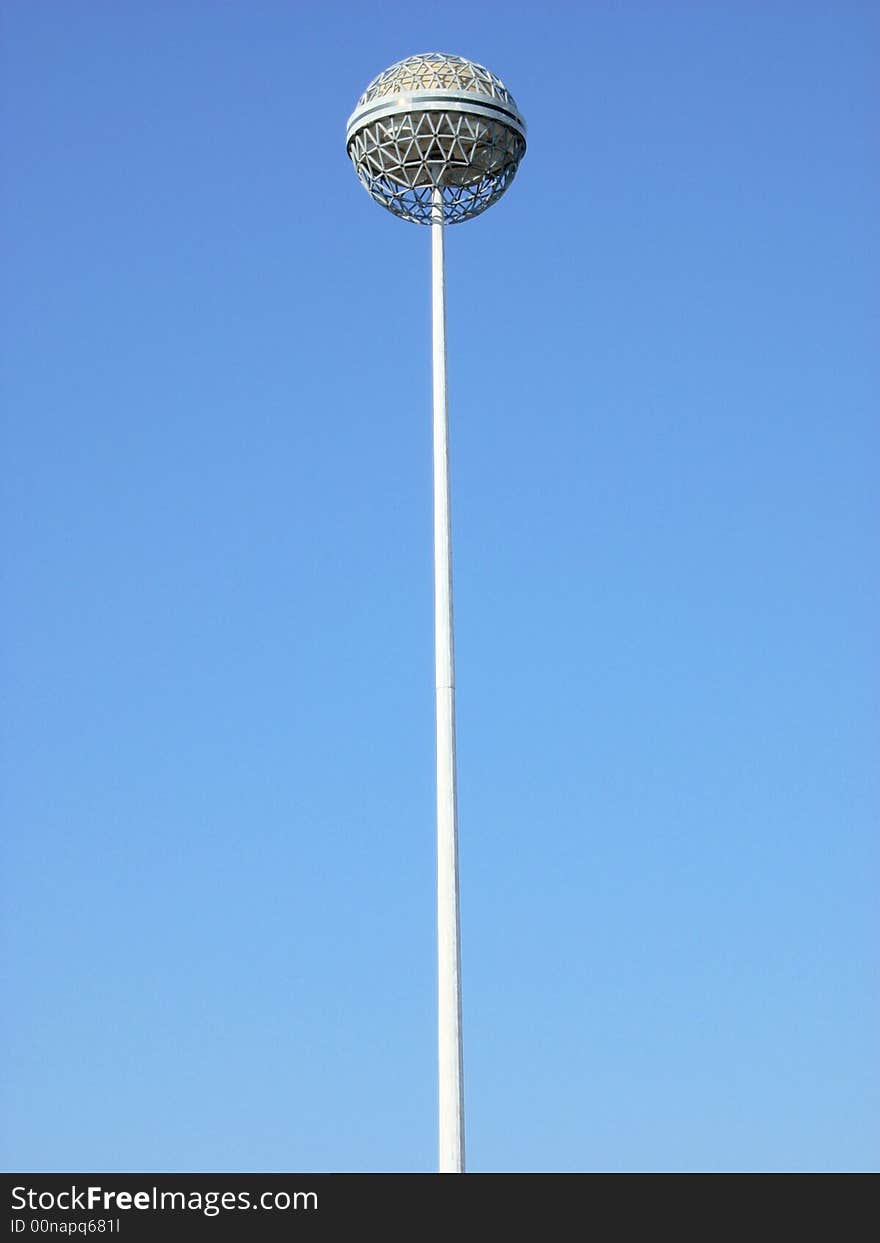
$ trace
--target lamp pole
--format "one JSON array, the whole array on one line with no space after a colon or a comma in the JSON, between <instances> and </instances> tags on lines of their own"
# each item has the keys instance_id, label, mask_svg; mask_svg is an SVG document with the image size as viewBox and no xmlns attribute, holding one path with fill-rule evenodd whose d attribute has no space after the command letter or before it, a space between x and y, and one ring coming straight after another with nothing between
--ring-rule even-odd
<instances>
[{"instance_id":1,"label":"lamp pole","mask_svg":"<svg viewBox=\"0 0 880 1243\"><path fill-rule=\"evenodd\" d=\"M378 75L366 88L347 124L346 148L362 184L376 201L400 218L431 227L432 274L433 438L436 734L439 1172L464 1172L463 1071L455 725L455 698L445 321L444 239L446 226L478 216L500 198L512 180L526 149L525 123L510 92L498 77L482 66L458 56L435 52L408 57Z\"/></svg>"},{"instance_id":2,"label":"lamp pole","mask_svg":"<svg viewBox=\"0 0 880 1243\"><path fill-rule=\"evenodd\" d=\"M444 231L442 189L433 188L434 209L431 227L432 263L433 428L436 736L437 865L438 1021L439 1172L464 1172L463 1067L461 1017L459 887L455 735L453 605L445 323Z\"/></svg>"}]
</instances>

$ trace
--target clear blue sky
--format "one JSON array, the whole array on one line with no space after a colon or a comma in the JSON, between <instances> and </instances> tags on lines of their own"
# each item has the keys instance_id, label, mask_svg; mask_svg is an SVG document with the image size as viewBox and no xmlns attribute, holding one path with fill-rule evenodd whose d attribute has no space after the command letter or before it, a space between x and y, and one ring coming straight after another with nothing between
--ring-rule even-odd
<instances>
[{"instance_id":1,"label":"clear blue sky","mask_svg":"<svg viewBox=\"0 0 880 1243\"><path fill-rule=\"evenodd\" d=\"M871 687L875 576L877 181L869 139L878 12L872 3L308 4L276 1L3 2L3 707L5 1169L424 1170L436 1163L429 234L383 213L360 188L344 153L344 121L369 78L405 54L440 48L482 61L506 79L528 120L530 148L513 188L485 217L451 231L447 243L457 639L467 1135L472 1170L876 1169L876 699Z\"/></svg>"}]
</instances>

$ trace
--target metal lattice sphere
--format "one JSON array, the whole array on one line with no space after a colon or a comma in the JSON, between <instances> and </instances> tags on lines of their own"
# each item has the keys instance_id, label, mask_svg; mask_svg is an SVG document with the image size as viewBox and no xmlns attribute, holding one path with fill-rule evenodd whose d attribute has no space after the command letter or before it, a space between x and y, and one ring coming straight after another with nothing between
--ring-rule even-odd
<instances>
[{"instance_id":1,"label":"metal lattice sphere","mask_svg":"<svg viewBox=\"0 0 880 1243\"><path fill-rule=\"evenodd\" d=\"M526 148L525 123L513 98L499 78L481 66L458 56L438 52L412 56L391 66L370 83L347 123L346 148L362 184L376 201L396 215L415 223L430 224L441 217L444 224L458 223L482 213L500 197L512 181Z\"/></svg>"}]
</instances>

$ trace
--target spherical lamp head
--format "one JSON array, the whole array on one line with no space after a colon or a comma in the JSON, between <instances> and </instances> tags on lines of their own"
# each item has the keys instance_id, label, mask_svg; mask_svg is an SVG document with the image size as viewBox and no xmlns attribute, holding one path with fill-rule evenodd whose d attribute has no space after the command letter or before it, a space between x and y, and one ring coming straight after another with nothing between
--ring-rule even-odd
<instances>
[{"instance_id":1,"label":"spherical lamp head","mask_svg":"<svg viewBox=\"0 0 880 1243\"><path fill-rule=\"evenodd\" d=\"M480 214L500 198L512 180L526 149L525 123L510 92L495 74L473 62L451 54L428 53L405 58L374 78L361 97L346 127L346 148L360 180L372 197L394 214L417 224L458 223Z\"/></svg>"}]
</instances>

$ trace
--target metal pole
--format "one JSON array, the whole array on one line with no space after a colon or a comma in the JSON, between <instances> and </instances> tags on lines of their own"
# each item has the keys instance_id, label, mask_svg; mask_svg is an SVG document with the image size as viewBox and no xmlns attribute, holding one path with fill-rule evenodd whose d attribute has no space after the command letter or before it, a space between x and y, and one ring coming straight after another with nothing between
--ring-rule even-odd
<instances>
[{"instance_id":1,"label":"metal pole","mask_svg":"<svg viewBox=\"0 0 880 1243\"><path fill-rule=\"evenodd\" d=\"M455 746L453 626L445 326L444 237L442 190L438 187L433 191L432 247L433 436L434 498L436 722L437 808L438 1033L439 1113L439 1172L464 1173L464 1151L457 816Z\"/></svg>"}]
</instances>

